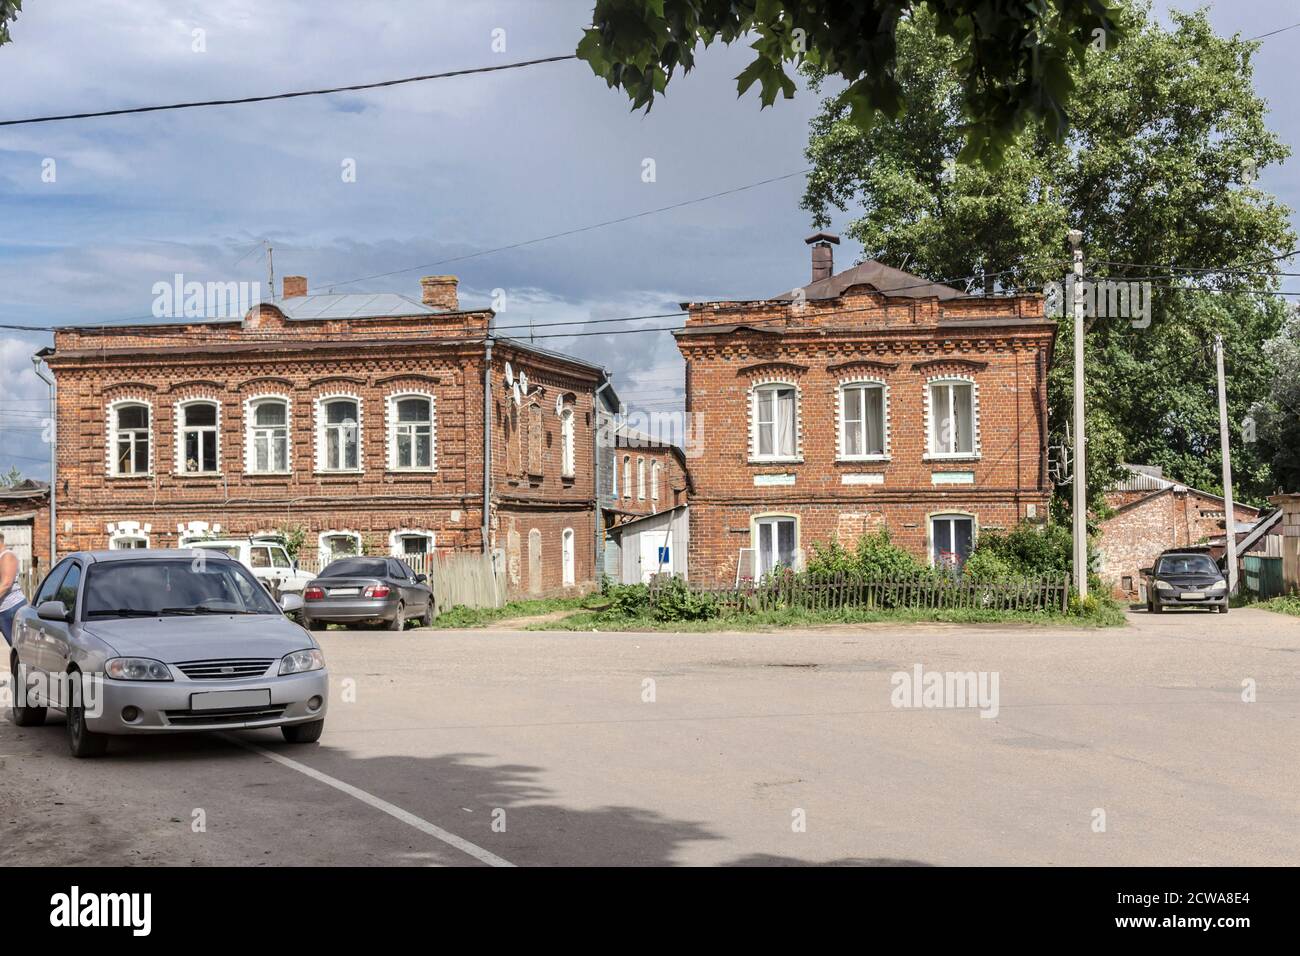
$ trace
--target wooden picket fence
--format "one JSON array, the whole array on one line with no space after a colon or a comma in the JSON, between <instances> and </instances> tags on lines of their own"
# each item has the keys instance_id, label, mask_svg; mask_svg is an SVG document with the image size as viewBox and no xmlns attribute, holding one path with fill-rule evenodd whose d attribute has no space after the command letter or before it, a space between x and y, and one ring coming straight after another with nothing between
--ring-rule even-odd
<instances>
[{"instance_id":1,"label":"wooden picket fence","mask_svg":"<svg viewBox=\"0 0 1300 956\"><path fill-rule=\"evenodd\" d=\"M1041 576L997 582L979 582L958 575L939 572L920 572L882 580L871 580L844 573L823 574L786 572L771 575L758 582L743 582L739 585L707 585L695 581L685 584L697 595L710 597L726 609L737 612L760 612L792 608L818 612L834 612L852 609L961 609L1003 611L1067 611L1070 592L1069 576ZM648 597L652 605L669 582L666 575L651 580Z\"/></svg>"},{"instance_id":2,"label":"wooden picket fence","mask_svg":"<svg viewBox=\"0 0 1300 956\"><path fill-rule=\"evenodd\" d=\"M492 556L476 552L435 551L417 554L403 554L399 556L417 573L427 575L438 609L443 610L458 606L473 608L497 608L505 605L507 584L504 570ZM319 560L299 559L299 568L314 573L321 571Z\"/></svg>"}]
</instances>

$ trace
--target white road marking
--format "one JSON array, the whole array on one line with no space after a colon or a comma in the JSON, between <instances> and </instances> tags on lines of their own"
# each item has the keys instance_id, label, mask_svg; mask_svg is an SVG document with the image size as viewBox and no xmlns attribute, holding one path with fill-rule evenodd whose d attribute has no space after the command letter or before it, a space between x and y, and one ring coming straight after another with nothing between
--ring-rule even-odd
<instances>
[{"instance_id":1,"label":"white road marking","mask_svg":"<svg viewBox=\"0 0 1300 956\"><path fill-rule=\"evenodd\" d=\"M336 789L433 837L488 865L498 867L514 867L514 864L399 807L363 790L306 765L269 750L228 734L221 734L226 740Z\"/></svg>"}]
</instances>

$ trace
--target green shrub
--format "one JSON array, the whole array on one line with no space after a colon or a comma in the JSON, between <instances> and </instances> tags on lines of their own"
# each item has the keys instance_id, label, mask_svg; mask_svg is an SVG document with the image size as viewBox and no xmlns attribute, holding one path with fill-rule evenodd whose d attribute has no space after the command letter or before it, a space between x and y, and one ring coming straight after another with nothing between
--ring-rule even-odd
<instances>
[{"instance_id":1,"label":"green shrub","mask_svg":"<svg viewBox=\"0 0 1300 956\"><path fill-rule=\"evenodd\" d=\"M653 610L655 620L662 622L710 620L720 615L719 603L710 596L693 592L681 578L673 577L658 590Z\"/></svg>"},{"instance_id":2,"label":"green shrub","mask_svg":"<svg viewBox=\"0 0 1300 956\"><path fill-rule=\"evenodd\" d=\"M963 570L963 575L973 581L980 583L994 583L1006 581L1016 575L1010 562L993 550L977 548L966 561Z\"/></svg>"},{"instance_id":3,"label":"green shrub","mask_svg":"<svg viewBox=\"0 0 1300 956\"><path fill-rule=\"evenodd\" d=\"M834 541L828 545L814 544L806 568L809 574L817 576L843 574L869 581L893 580L926 570L926 566L904 549L893 544L886 528L860 537L853 551L849 551Z\"/></svg>"},{"instance_id":4,"label":"green shrub","mask_svg":"<svg viewBox=\"0 0 1300 956\"><path fill-rule=\"evenodd\" d=\"M630 617L642 616L649 610L649 590L647 585L643 584L623 585L610 583L605 593L611 602L610 610L620 615Z\"/></svg>"}]
</instances>

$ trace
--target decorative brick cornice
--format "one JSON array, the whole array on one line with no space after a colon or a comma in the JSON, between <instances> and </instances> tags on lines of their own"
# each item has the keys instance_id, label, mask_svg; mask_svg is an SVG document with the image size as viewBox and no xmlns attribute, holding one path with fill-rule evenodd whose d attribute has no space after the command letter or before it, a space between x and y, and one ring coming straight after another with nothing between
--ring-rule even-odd
<instances>
[{"instance_id":1,"label":"decorative brick cornice","mask_svg":"<svg viewBox=\"0 0 1300 956\"><path fill-rule=\"evenodd\" d=\"M989 363L985 361L978 361L954 356L937 358L914 362L911 367L914 371L929 371L950 368L968 370L974 372L982 371L988 368Z\"/></svg>"}]
</instances>

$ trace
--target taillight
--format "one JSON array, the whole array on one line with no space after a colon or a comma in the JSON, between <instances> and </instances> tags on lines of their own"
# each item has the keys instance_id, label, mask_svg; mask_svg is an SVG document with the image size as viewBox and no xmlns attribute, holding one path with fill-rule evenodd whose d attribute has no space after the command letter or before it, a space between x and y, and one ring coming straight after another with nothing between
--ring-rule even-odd
<instances>
[{"instance_id":1,"label":"taillight","mask_svg":"<svg viewBox=\"0 0 1300 956\"><path fill-rule=\"evenodd\" d=\"M367 587L362 596L369 598L383 598L389 596L391 590L389 586L382 584Z\"/></svg>"},{"instance_id":2,"label":"taillight","mask_svg":"<svg viewBox=\"0 0 1300 956\"><path fill-rule=\"evenodd\" d=\"M325 598L325 593L323 589L319 587L307 587L303 593L304 600L319 600Z\"/></svg>"}]
</instances>

